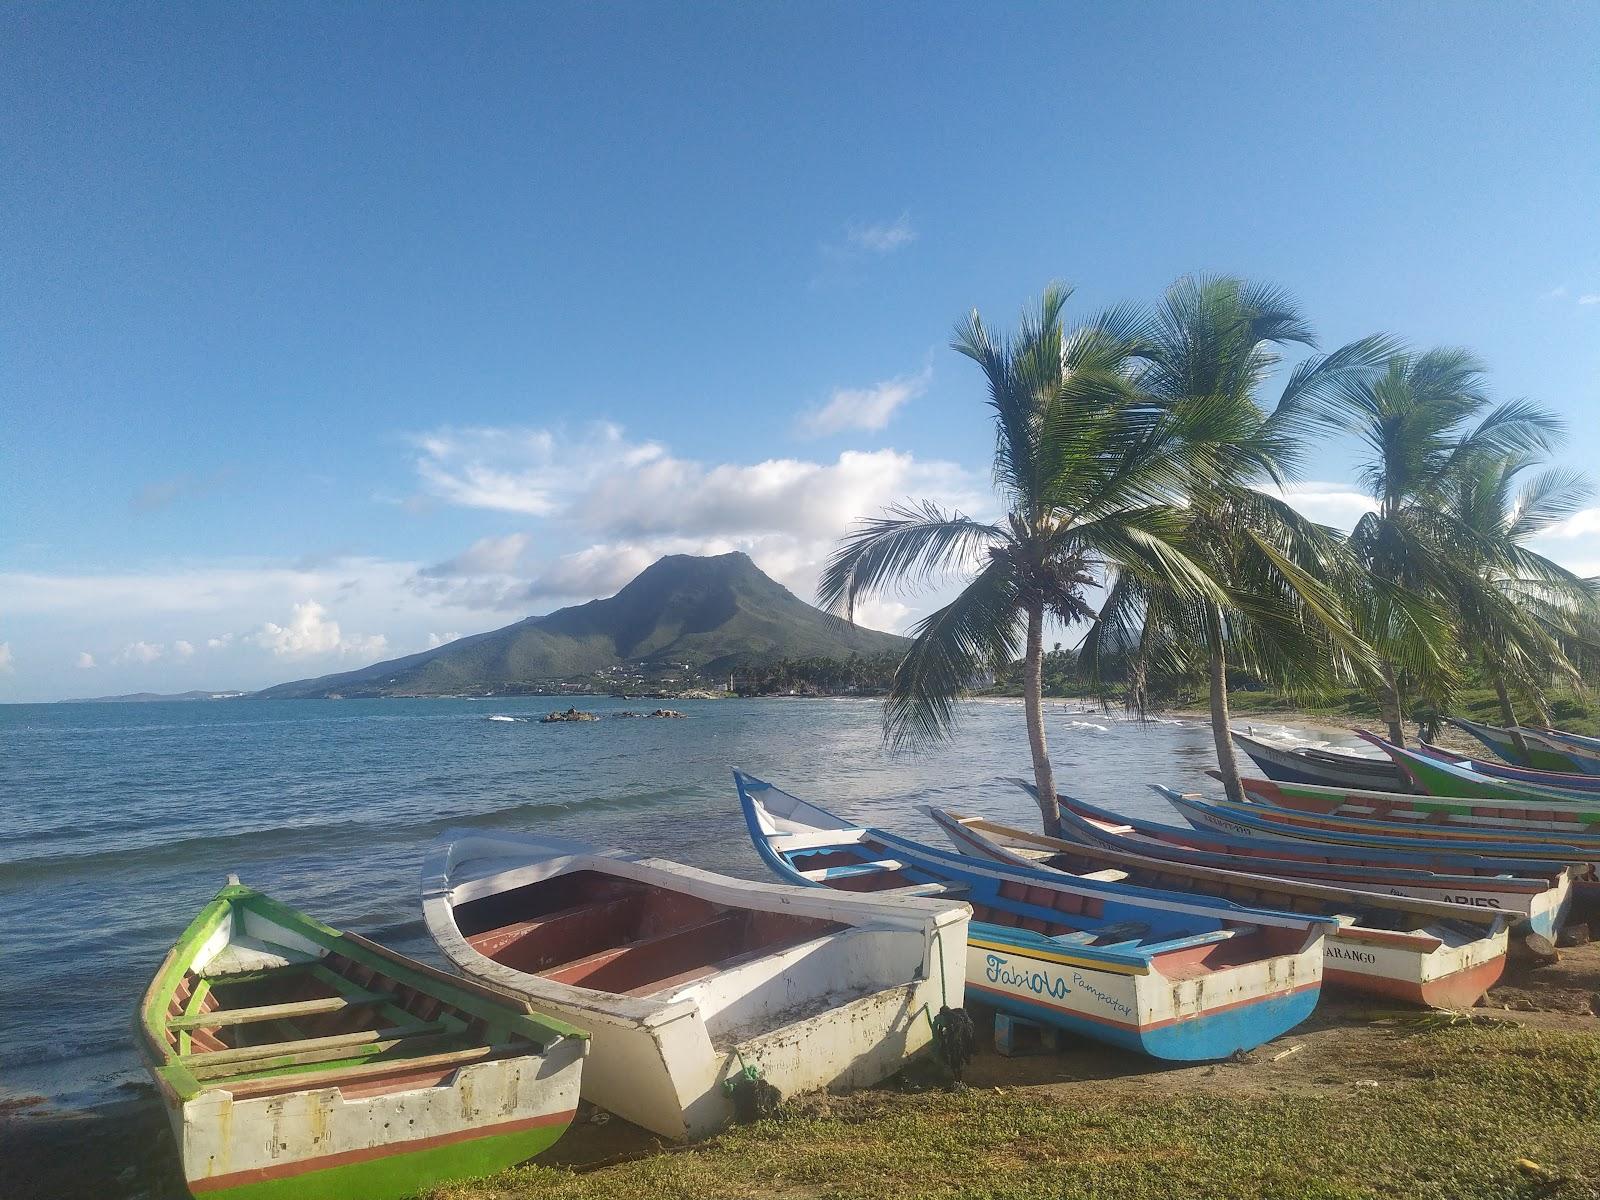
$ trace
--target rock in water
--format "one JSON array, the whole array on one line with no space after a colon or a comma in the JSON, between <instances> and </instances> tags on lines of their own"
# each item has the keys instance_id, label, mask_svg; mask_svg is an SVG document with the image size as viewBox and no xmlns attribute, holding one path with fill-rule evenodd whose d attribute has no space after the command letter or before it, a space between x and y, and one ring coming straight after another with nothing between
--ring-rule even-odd
<instances>
[{"instance_id":1,"label":"rock in water","mask_svg":"<svg viewBox=\"0 0 1600 1200\"><path fill-rule=\"evenodd\" d=\"M573 706L564 712L552 712L541 718L540 723L595 721L599 720L598 716L590 713L579 711Z\"/></svg>"}]
</instances>

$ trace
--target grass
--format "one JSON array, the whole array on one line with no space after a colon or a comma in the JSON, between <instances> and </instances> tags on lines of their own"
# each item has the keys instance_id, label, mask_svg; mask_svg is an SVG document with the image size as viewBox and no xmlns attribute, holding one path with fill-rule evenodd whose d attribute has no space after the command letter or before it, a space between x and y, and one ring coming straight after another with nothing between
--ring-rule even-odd
<instances>
[{"instance_id":1,"label":"grass","mask_svg":"<svg viewBox=\"0 0 1600 1200\"><path fill-rule=\"evenodd\" d=\"M1241 689L1229 692L1230 709L1236 714L1292 712L1378 720L1378 707L1366 693L1352 690L1321 696L1289 696L1272 689L1249 690ZM1570 693L1554 695L1550 703L1551 716L1557 727L1586 735L1600 734L1600 713L1591 702ZM1453 714L1492 724L1502 724L1502 715L1495 693L1489 687L1462 691L1450 709ZM1517 714L1525 724L1538 724L1534 712L1524 706ZM1205 701L1201 696L1193 706L1203 708Z\"/></svg>"},{"instance_id":2,"label":"grass","mask_svg":"<svg viewBox=\"0 0 1600 1200\"><path fill-rule=\"evenodd\" d=\"M1090 1105L1040 1089L909 1094L865 1093L728 1133L694 1148L585 1172L535 1166L438 1194L451 1200L705 1200L724 1197L766 1200L958 1197L1034 1199L1270 1196L1282 1200L1398 1196L1429 1200L1600 1197L1600 1036L1463 1024L1400 1037L1376 1087L1345 1080L1318 1092L1258 1095L1130 1093L1111 1080Z\"/></svg>"}]
</instances>

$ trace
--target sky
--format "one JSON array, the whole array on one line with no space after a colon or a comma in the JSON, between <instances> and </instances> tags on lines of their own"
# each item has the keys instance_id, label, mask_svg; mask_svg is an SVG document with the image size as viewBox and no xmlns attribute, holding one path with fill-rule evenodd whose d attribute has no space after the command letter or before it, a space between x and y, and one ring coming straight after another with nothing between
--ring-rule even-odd
<instances>
[{"instance_id":1,"label":"sky","mask_svg":"<svg viewBox=\"0 0 1600 1200\"><path fill-rule=\"evenodd\" d=\"M1496 395L1534 397L1571 424L1559 462L1589 468L1600 453L1600 6L835 3L749 4L8 4L0 22L0 701L257 686L361 665L611 592L662 553L742 550L803 597L850 522L910 497L986 513L992 438L977 368L948 349L953 323L972 307L1003 327L1052 279L1073 285L1070 319L1119 301L1149 301L1184 273L1221 272L1279 283L1299 298L1326 349L1379 330L1421 346L1467 345L1488 362ZM1331 440L1312 454L1295 503L1346 527L1359 513L1348 447ZM1600 574L1600 500L1538 546L1561 562ZM938 597L885 598L859 614L866 623L901 630Z\"/></svg>"}]
</instances>

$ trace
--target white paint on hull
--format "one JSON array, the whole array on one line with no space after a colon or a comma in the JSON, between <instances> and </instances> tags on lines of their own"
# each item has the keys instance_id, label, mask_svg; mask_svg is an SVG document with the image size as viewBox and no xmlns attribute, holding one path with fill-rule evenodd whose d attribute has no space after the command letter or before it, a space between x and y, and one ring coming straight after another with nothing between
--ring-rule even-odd
<instances>
[{"instance_id":1,"label":"white paint on hull","mask_svg":"<svg viewBox=\"0 0 1600 1200\"><path fill-rule=\"evenodd\" d=\"M675 1139L706 1137L732 1120L732 1105L722 1086L747 1064L760 1066L764 1078L786 1096L831 1085L859 1086L883 1078L929 1043L928 1012L963 1004L963 962L970 908L964 903L889 896L860 895L732 879L673 863L556 839L445 834L423 867L423 907L430 933L450 960L469 975L528 997L536 1007L591 1032L591 1050L582 1081L584 1098L645 1128ZM778 912L841 923L849 928L771 952L655 996L628 996L569 985L501 965L471 947L455 923L453 906L575 871L597 871L690 895L729 907Z\"/></svg>"}]
</instances>

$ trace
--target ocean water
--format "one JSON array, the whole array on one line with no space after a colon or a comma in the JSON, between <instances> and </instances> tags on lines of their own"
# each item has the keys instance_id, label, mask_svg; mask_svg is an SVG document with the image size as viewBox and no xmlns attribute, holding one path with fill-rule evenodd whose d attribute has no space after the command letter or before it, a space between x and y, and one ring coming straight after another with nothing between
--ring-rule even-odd
<instances>
[{"instance_id":1,"label":"ocean water","mask_svg":"<svg viewBox=\"0 0 1600 1200\"><path fill-rule=\"evenodd\" d=\"M967 703L956 739L932 751L894 756L882 747L876 701L783 699L674 702L688 719L536 724L553 699L508 700L266 701L0 706L0 1092L40 1093L68 1106L101 1102L143 1078L130 1036L133 1007L170 944L230 873L320 918L438 962L419 917L418 872L424 848L451 826L548 831L759 879L764 871L748 843L729 772L735 765L865 822L939 842L916 803L930 800L1031 826L1037 815L1030 798L1006 781L1031 770L1019 702ZM1147 781L1198 789L1212 760L1209 729L1195 720L1140 722L1051 702L1047 722L1060 787L1086 798L1173 820ZM590 697L578 705L602 715L641 703ZM535 720L491 721L494 714Z\"/></svg>"}]
</instances>

